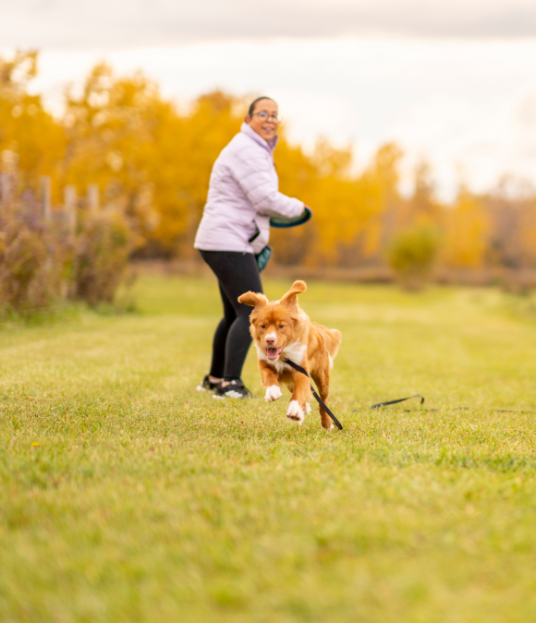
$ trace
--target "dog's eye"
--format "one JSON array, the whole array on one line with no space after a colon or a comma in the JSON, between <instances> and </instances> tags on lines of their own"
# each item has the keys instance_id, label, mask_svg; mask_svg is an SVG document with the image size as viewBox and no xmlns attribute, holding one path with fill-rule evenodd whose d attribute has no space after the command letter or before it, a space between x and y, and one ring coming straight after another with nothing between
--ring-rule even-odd
<instances>
[{"instance_id":1,"label":"dog's eye","mask_svg":"<svg viewBox=\"0 0 536 623\"><path fill-rule=\"evenodd\" d=\"M279 326L280 329L283 329L285 325L282 323L280 323Z\"/></svg>"},{"instance_id":2,"label":"dog's eye","mask_svg":"<svg viewBox=\"0 0 536 623\"><path fill-rule=\"evenodd\" d=\"M265 324L261 324L260 327L262 329L266 329L266 325Z\"/></svg>"}]
</instances>

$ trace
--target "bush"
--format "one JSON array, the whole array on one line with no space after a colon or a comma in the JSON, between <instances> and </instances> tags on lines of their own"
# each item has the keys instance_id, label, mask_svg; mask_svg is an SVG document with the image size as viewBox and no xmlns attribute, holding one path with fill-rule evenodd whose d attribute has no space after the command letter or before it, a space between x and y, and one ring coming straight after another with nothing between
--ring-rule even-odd
<instances>
[{"instance_id":1,"label":"bush","mask_svg":"<svg viewBox=\"0 0 536 623\"><path fill-rule=\"evenodd\" d=\"M0 308L5 312L11 310L18 312L42 308L52 305L61 297L67 274L67 269L70 253L65 232L60 228L44 222L40 203L36 202L32 193L28 191L21 196L3 201L0 205Z\"/></svg>"},{"instance_id":2,"label":"bush","mask_svg":"<svg viewBox=\"0 0 536 623\"><path fill-rule=\"evenodd\" d=\"M435 263L440 244L440 239L437 231L431 228L422 226L414 226L399 233L392 240L387 250L387 258L390 266L394 272L397 279L403 287L409 290L417 290L422 288L428 280Z\"/></svg>"},{"instance_id":3,"label":"bush","mask_svg":"<svg viewBox=\"0 0 536 623\"><path fill-rule=\"evenodd\" d=\"M65 212L53 211L51 220L45 222L41 205L30 191L22 193L16 191L16 175L3 176L0 191L0 314L18 313L41 310L71 298L81 300L93 306L103 303L114 303L115 295L125 276L130 256L138 239L126 217L121 212L78 212L79 221L77 233L69 232Z\"/></svg>"},{"instance_id":4,"label":"bush","mask_svg":"<svg viewBox=\"0 0 536 623\"><path fill-rule=\"evenodd\" d=\"M74 283L74 297L83 300L92 306L102 303L113 303L116 291L124 278L128 265L129 258L136 245L137 237L130 227L125 217L117 212L91 213L84 217L76 239L73 271Z\"/></svg>"}]
</instances>

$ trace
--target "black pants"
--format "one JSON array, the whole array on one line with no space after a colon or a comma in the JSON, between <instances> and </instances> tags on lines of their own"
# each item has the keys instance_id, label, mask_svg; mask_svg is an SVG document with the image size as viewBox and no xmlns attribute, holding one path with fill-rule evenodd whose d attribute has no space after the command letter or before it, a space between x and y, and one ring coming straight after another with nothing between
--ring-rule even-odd
<instances>
[{"instance_id":1,"label":"black pants","mask_svg":"<svg viewBox=\"0 0 536 623\"><path fill-rule=\"evenodd\" d=\"M209 375L229 381L241 378L242 369L252 340L249 331L249 316L252 310L250 306L238 303L237 298L245 292L250 291L263 293L258 267L254 255L250 253L223 251L207 251L202 250L201 254L204 260L211 268L218 280L223 306L224 315L215 331L213 342L212 363Z\"/></svg>"}]
</instances>

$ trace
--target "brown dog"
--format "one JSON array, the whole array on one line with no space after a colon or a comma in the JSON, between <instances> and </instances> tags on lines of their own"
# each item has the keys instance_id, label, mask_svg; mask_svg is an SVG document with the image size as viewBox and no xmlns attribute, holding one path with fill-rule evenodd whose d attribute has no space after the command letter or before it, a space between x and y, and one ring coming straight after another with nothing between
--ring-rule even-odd
<instances>
[{"instance_id":1,"label":"brown dog","mask_svg":"<svg viewBox=\"0 0 536 623\"><path fill-rule=\"evenodd\" d=\"M282 397L280 383L286 385L292 393L286 416L301 423L311 407L306 403L310 396L310 379L286 364L285 359L290 360L306 369L317 386L319 395L326 404L329 394L329 372L341 342L341 333L313 322L298 305L296 296L306 290L306 284L302 281L296 281L280 301L269 302L265 295L251 292L247 292L238 298L239 302L255 307L250 316L250 331L257 349L262 384L266 391L265 400L270 403ZM329 430L332 426L330 417L321 406L320 413L322 426Z\"/></svg>"}]
</instances>

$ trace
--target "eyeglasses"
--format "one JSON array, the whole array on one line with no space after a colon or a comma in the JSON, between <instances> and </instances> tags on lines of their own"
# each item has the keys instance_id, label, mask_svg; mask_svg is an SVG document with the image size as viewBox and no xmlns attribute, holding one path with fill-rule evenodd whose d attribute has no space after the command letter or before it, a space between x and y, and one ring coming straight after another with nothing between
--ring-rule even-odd
<instances>
[{"instance_id":1,"label":"eyeglasses","mask_svg":"<svg viewBox=\"0 0 536 623\"><path fill-rule=\"evenodd\" d=\"M264 111L260 111L262 112L254 112L253 115L258 115L262 120L266 120L268 119L277 123L281 122L281 117L276 114L269 114Z\"/></svg>"}]
</instances>

